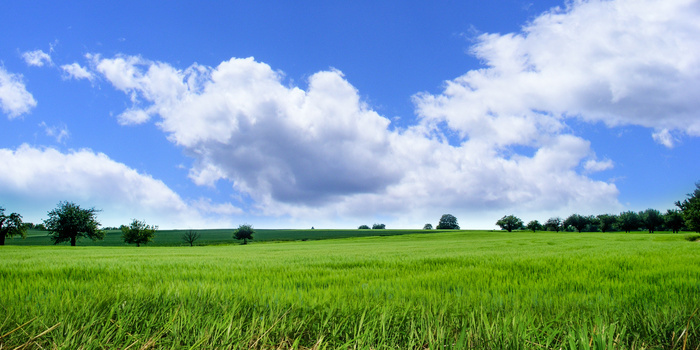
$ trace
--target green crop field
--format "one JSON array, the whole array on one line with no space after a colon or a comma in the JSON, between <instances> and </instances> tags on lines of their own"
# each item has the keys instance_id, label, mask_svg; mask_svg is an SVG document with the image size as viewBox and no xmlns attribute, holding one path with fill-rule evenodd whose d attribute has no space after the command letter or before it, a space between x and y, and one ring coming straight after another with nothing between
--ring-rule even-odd
<instances>
[{"instance_id":1,"label":"green crop field","mask_svg":"<svg viewBox=\"0 0 700 350\"><path fill-rule=\"evenodd\" d=\"M700 347L700 243L686 240L682 234L656 234L453 231L387 236L240 245L185 246L0 246L0 349L30 348L39 349L218 349L606 349L696 349Z\"/></svg>"}]
</instances>

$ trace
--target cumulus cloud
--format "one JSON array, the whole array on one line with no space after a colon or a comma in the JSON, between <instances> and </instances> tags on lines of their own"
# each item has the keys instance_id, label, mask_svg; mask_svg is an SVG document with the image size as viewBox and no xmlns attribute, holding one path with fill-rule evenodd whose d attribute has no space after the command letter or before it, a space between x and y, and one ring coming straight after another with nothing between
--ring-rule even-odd
<instances>
[{"instance_id":1,"label":"cumulus cloud","mask_svg":"<svg viewBox=\"0 0 700 350\"><path fill-rule=\"evenodd\" d=\"M421 123L402 130L389 130L390 121L373 110L360 99L358 92L338 70L321 71L309 77L307 89L286 85L283 74L252 58L234 58L215 67L193 66L180 70L161 62L152 62L139 57L121 56L113 58L98 58L94 65L107 80L130 97L135 104L119 118L143 123L151 117L159 116L158 124L172 142L184 148L196 161L189 174L195 184L213 186L219 179L231 182L235 190L251 197L261 214L299 218L349 216L366 217L380 213L396 217L408 213L434 215L451 208L467 211L480 211L518 206L535 210L560 210L564 208L617 208L617 190L614 185L592 180L575 171L583 162L596 157L588 141L571 135L559 135L563 124L550 114L532 112L523 119L509 116L493 121L486 120L480 127L487 135L466 139L459 145L448 144L431 123ZM503 151L505 147L519 142L535 145L537 150L531 157Z\"/></svg>"},{"instance_id":2,"label":"cumulus cloud","mask_svg":"<svg viewBox=\"0 0 700 350\"><path fill-rule=\"evenodd\" d=\"M200 203L190 204L184 200L161 181L112 160L104 154L86 150L73 151L64 153L52 148L36 148L25 144L15 149L0 149L0 167L12 170L0 172L0 195L6 203L29 217L45 218L45 212L53 208L60 201L72 201L87 207L93 206L102 210L100 217L104 225L118 225L126 222L131 218L144 219L165 228L206 227L231 224L218 218L207 217L207 213L197 209ZM220 211L236 212L234 208L229 204L208 204Z\"/></svg>"},{"instance_id":3,"label":"cumulus cloud","mask_svg":"<svg viewBox=\"0 0 700 350\"><path fill-rule=\"evenodd\" d=\"M32 95L32 94L28 92L22 80L22 76L17 74L13 74L6 71L4 67L0 66L0 106L5 114L11 119L27 113L38 104Z\"/></svg>"},{"instance_id":4,"label":"cumulus cloud","mask_svg":"<svg viewBox=\"0 0 700 350\"><path fill-rule=\"evenodd\" d=\"M50 55L46 53L41 50L36 50L34 51L30 51L22 53L22 57L29 66L34 66L41 67L45 65L52 65L53 63Z\"/></svg>"},{"instance_id":5,"label":"cumulus cloud","mask_svg":"<svg viewBox=\"0 0 700 350\"><path fill-rule=\"evenodd\" d=\"M61 68L64 72L64 79L74 79L76 80L85 79L92 81L94 77L93 73L88 70L87 68L83 67L77 63L70 64L62 65Z\"/></svg>"},{"instance_id":6,"label":"cumulus cloud","mask_svg":"<svg viewBox=\"0 0 700 350\"><path fill-rule=\"evenodd\" d=\"M540 16L523 28L521 33L480 35L472 51L487 68L471 71L448 83L443 93L437 96L426 94L416 96L419 114L427 121L435 123L443 121L469 138L487 138L495 143L533 144L542 132L556 131L563 119L573 117L592 122L601 121L610 126L623 125L638 125L662 131L654 133L654 139L667 146L672 146L668 132L675 130L694 136L700 136L700 98L700 26L697 20L700 16L700 3L690 0L627 0L605 1L573 1L564 9L555 9Z\"/></svg>"}]
</instances>

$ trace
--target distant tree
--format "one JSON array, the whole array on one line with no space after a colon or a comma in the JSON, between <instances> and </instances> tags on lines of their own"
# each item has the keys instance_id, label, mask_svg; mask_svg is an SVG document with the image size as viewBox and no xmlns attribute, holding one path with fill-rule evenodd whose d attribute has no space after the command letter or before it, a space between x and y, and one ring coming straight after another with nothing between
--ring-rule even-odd
<instances>
[{"instance_id":1,"label":"distant tree","mask_svg":"<svg viewBox=\"0 0 700 350\"><path fill-rule=\"evenodd\" d=\"M632 211L626 211L628 212L623 212L618 215L617 225L620 230L628 233L632 231L638 230L641 225L640 219L638 214Z\"/></svg>"},{"instance_id":2,"label":"distant tree","mask_svg":"<svg viewBox=\"0 0 700 350\"><path fill-rule=\"evenodd\" d=\"M0 245L5 245L6 237L12 237L17 235L23 238L27 237L26 236L26 228L22 221L22 216L17 213L12 213L8 215L5 214L5 209L2 207L0 207Z\"/></svg>"},{"instance_id":3,"label":"distant tree","mask_svg":"<svg viewBox=\"0 0 700 350\"><path fill-rule=\"evenodd\" d=\"M384 224L379 224L375 223L374 225L373 223L372 229L385 229L386 227L386 225Z\"/></svg>"},{"instance_id":4,"label":"distant tree","mask_svg":"<svg viewBox=\"0 0 700 350\"><path fill-rule=\"evenodd\" d=\"M617 216L613 214L602 214L597 216L598 221L600 229L604 233L613 229L618 220Z\"/></svg>"},{"instance_id":5,"label":"distant tree","mask_svg":"<svg viewBox=\"0 0 700 350\"><path fill-rule=\"evenodd\" d=\"M590 220L589 217L584 216L577 214L572 214L564 220L563 225L566 227L571 226L575 228L579 233L588 225L590 224Z\"/></svg>"},{"instance_id":6,"label":"distant tree","mask_svg":"<svg viewBox=\"0 0 700 350\"><path fill-rule=\"evenodd\" d=\"M192 230L188 230L182 235L182 239L191 246L193 246L194 242L198 240L200 238L200 234L196 231Z\"/></svg>"},{"instance_id":7,"label":"distant tree","mask_svg":"<svg viewBox=\"0 0 700 350\"><path fill-rule=\"evenodd\" d=\"M433 228L432 224L428 223L427 223L423 226L423 230L432 230Z\"/></svg>"},{"instance_id":8,"label":"distant tree","mask_svg":"<svg viewBox=\"0 0 700 350\"><path fill-rule=\"evenodd\" d=\"M562 224L562 219L558 217L552 217L545 222L544 227L549 231L554 231L558 232L563 229Z\"/></svg>"},{"instance_id":9,"label":"distant tree","mask_svg":"<svg viewBox=\"0 0 700 350\"><path fill-rule=\"evenodd\" d=\"M64 242L69 241L71 246L75 246L78 239L84 237L92 239L94 241L104 239L104 232L99 229L100 224L96 219L96 214L98 210L94 208L87 209L83 209L79 206L71 202L59 202L57 208L47 213L49 218L43 221L54 244L58 244Z\"/></svg>"},{"instance_id":10,"label":"distant tree","mask_svg":"<svg viewBox=\"0 0 700 350\"><path fill-rule=\"evenodd\" d=\"M371 228L367 225L361 225L357 228L361 230L365 229L369 229Z\"/></svg>"},{"instance_id":11,"label":"distant tree","mask_svg":"<svg viewBox=\"0 0 700 350\"><path fill-rule=\"evenodd\" d=\"M646 211L639 212L639 216L641 225L649 231L649 233L654 233L658 227L662 226L664 222L663 216L659 210L649 208L651 209L644 210Z\"/></svg>"},{"instance_id":12,"label":"distant tree","mask_svg":"<svg viewBox=\"0 0 700 350\"><path fill-rule=\"evenodd\" d=\"M666 228L670 230L674 233L678 233L684 226L685 222L682 215L680 211L675 209L669 209L664 215L664 221Z\"/></svg>"},{"instance_id":13,"label":"distant tree","mask_svg":"<svg viewBox=\"0 0 700 350\"><path fill-rule=\"evenodd\" d=\"M121 229L122 233L122 237L125 243L130 244L136 244L138 248L142 244L146 244L149 242L151 242L158 228L157 226L151 226L146 224L145 221L141 221L134 219L128 227L123 225Z\"/></svg>"},{"instance_id":14,"label":"distant tree","mask_svg":"<svg viewBox=\"0 0 700 350\"><path fill-rule=\"evenodd\" d=\"M444 214L440 219L436 229L454 229L459 230L460 228L456 217L450 214Z\"/></svg>"},{"instance_id":15,"label":"distant tree","mask_svg":"<svg viewBox=\"0 0 700 350\"><path fill-rule=\"evenodd\" d=\"M500 220L496 221L496 225L500 226L502 230L507 230L508 232L512 232L512 230L516 230L521 229L524 225L523 226L523 221L517 217L513 215L503 216Z\"/></svg>"},{"instance_id":16,"label":"distant tree","mask_svg":"<svg viewBox=\"0 0 700 350\"><path fill-rule=\"evenodd\" d=\"M544 228L542 224L540 224L538 220L533 220L529 222L528 223L526 227L526 228L533 231L534 232L543 230Z\"/></svg>"},{"instance_id":17,"label":"distant tree","mask_svg":"<svg viewBox=\"0 0 700 350\"><path fill-rule=\"evenodd\" d=\"M243 245L247 244L247 240L252 240L255 232L250 224L243 224L243 225L239 225L238 229L234 230L233 238L237 240L243 240Z\"/></svg>"},{"instance_id":18,"label":"distant tree","mask_svg":"<svg viewBox=\"0 0 700 350\"><path fill-rule=\"evenodd\" d=\"M675 204L681 211L683 217L685 222L686 227L691 231L700 232L700 182L695 183L696 187L693 193L686 194L689 197L682 202L678 201Z\"/></svg>"}]
</instances>

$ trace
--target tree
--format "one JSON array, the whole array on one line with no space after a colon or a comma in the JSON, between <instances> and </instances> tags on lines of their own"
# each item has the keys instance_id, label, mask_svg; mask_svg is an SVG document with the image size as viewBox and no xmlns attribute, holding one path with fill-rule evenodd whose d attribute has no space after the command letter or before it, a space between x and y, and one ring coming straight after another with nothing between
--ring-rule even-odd
<instances>
[{"instance_id":1,"label":"tree","mask_svg":"<svg viewBox=\"0 0 700 350\"><path fill-rule=\"evenodd\" d=\"M692 231L700 232L700 182L695 183L696 187L693 193L686 194L689 197L682 202L678 201L674 204L680 209L685 222L687 228Z\"/></svg>"},{"instance_id":2,"label":"tree","mask_svg":"<svg viewBox=\"0 0 700 350\"><path fill-rule=\"evenodd\" d=\"M563 223L564 227L572 226L580 233L590 222L589 218L588 217L577 214L573 214L566 218Z\"/></svg>"},{"instance_id":3,"label":"tree","mask_svg":"<svg viewBox=\"0 0 700 350\"><path fill-rule=\"evenodd\" d=\"M669 209L664 215L664 221L666 228L672 230L673 233L678 233L684 226L685 222L683 218L682 214L679 210L673 209Z\"/></svg>"},{"instance_id":4,"label":"tree","mask_svg":"<svg viewBox=\"0 0 700 350\"><path fill-rule=\"evenodd\" d=\"M544 228L542 224L540 224L538 220L533 220L529 222L528 223L526 227L526 228L535 232L539 230L543 230Z\"/></svg>"},{"instance_id":5,"label":"tree","mask_svg":"<svg viewBox=\"0 0 700 350\"><path fill-rule=\"evenodd\" d=\"M500 226L502 230L506 230L511 233L515 228L515 230L520 229L523 227L523 221L515 216L513 215L503 216L500 220L496 221L496 225Z\"/></svg>"},{"instance_id":6,"label":"tree","mask_svg":"<svg viewBox=\"0 0 700 350\"><path fill-rule=\"evenodd\" d=\"M648 233L653 233L659 227L663 225L664 220L663 216L659 210L649 208L646 210L639 213L639 216L641 224L644 227L650 232Z\"/></svg>"},{"instance_id":7,"label":"tree","mask_svg":"<svg viewBox=\"0 0 700 350\"><path fill-rule=\"evenodd\" d=\"M239 225L238 229L234 230L233 238L237 240L243 240L243 245L247 244L247 240L252 240L255 232L252 226L248 224L242 224L244 225Z\"/></svg>"},{"instance_id":8,"label":"tree","mask_svg":"<svg viewBox=\"0 0 700 350\"><path fill-rule=\"evenodd\" d=\"M597 216L598 221L600 226L600 230L604 233L613 229L618 220L617 216L613 214L602 214Z\"/></svg>"},{"instance_id":9,"label":"tree","mask_svg":"<svg viewBox=\"0 0 700 350\"><path fill-rule=\"evenodd\" d=\"M140 221L134 218L132 222L128 227L122 225L121 232L122 230L122 237L125 243L130 244L137 244L137 248L142 244L146 244L152 240L158 227L156 226L151 226L146 224L145 221Z\"/></svg>"},{"instance_id":10,"label":"tree","mask_svg":"<svg viewBox=\"0 0 700 350\"><path fill-rule=\"evenodd\" d=\"M199 239L200 238L200 234L196 231L192 230L188 230L182 235L182 239L191 246L193 246L193 243Z\"/></svg>"},{"instance_id":11,"label":"tree","mask_svg":"<svg viewBox=\"0 0 700 350\"><path fill-rule=\"evenodd\" d=\"M433 228L432 224L428 223L426 223L423 228L423 230L432 230Z\"/></svg>"},{"instance_id":12,"label":"tree","mask_svg":"<svg viewBox=\"0 0 700 350\"><path fill-rule=\"evenodd\" d=\"M364 229L369 229L371 228L367 225L361 225L357 228L361 230Z\"/></svg>"},{"instance_id":13,"label":"tree","mask_svg":"<svg viewBox=\"0 0 700 350\"><path fill-rule=\"evenodd\" d=\"M618 218L617 225L619 229L628 233L635 230L638 230L641 224L640 219L638 214L632 211L626 211L628 212L623 212L619 214Z\"/></svg>"},{"instance_id":14,"label":"tree","mask_svg":"<svg viewBox=\"0 0 700 350\"><path fill-rule=\"evenodd\" d=\"M562 219L558 217L552 217L545 222L544 226L547 230L552 231L552 230L558 232L562 229Z\"/></svg>"},{"instance_id":15,"label":"tree","mask_svg":"<svg viewBox=\"0 0 700 350\"><path fill-rule=\"evenodd\" d=\"M26 235L26 226L22 222L22 216L17 213L12 213L6 216L4 207L0 207L0 245L5 245L6 237L12 237L18 235L25 239Z\"/></svg>"},{"instance_id":16,"label":"tree","mask_svg":"<svg viewBox=\"0 0 700 350\"><path fill-rule=\"evenodd\" d=\"M436 229L454 229L459 230L460 228L456 217L450 214L444 214L440 219Z\"/></svg>"},{"instance_id":17,"label":"tree","mask_svg":"<svg viewBox=\"0 0 700 350\"><path fill-rule=\"evenodd\" d=\"M99 229L100 224L96 219L96 213L100 211L94 208L84 209L74 203L65 201L67 202L59 202L57 208L47 213L49 218L43 221L49 233L50 237L54 244L70 241L71 246L75 246L78 239L84 237L92 239L93 241L104 238L104 232Z\"/></svg>"},{"instance_id":18,"label":"tree","mask_svg":"<svg viewBox=\"0 0 700 350\"><path fill-rule=\"evenodd\" d=\"M375 223L374 225L373 223L372 229L385 229L386 227L386 225L384 224L379 224Z\"/></svg>"}]
</instances>

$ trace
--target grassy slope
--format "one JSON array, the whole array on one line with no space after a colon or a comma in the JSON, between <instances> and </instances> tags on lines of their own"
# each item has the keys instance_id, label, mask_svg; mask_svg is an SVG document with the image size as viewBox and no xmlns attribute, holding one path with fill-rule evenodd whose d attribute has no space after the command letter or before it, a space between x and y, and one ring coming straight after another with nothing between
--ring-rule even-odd
<instances>
[{"instance_id":1,"label":"grassy slope","mask_svg":"<svg viewBox=\"0 0 700 350\"><path fill-rule=\"evenodd\" d=\"M2 247L0 265L1 335L36 317L30 324L0 340L8 349L59 323L55 329L39 338L43 346L64 348L89 347L145 347L246 348L303 347L401 349L443 346L482 348L586 348L587 344L631 348L655 346L680 349L700 347L700 327L696 311L700 306L700 256L697 243L685 241L682 235L513 233L468 231L240 246L178 247Z\"/></svg>"}]
</instances>

